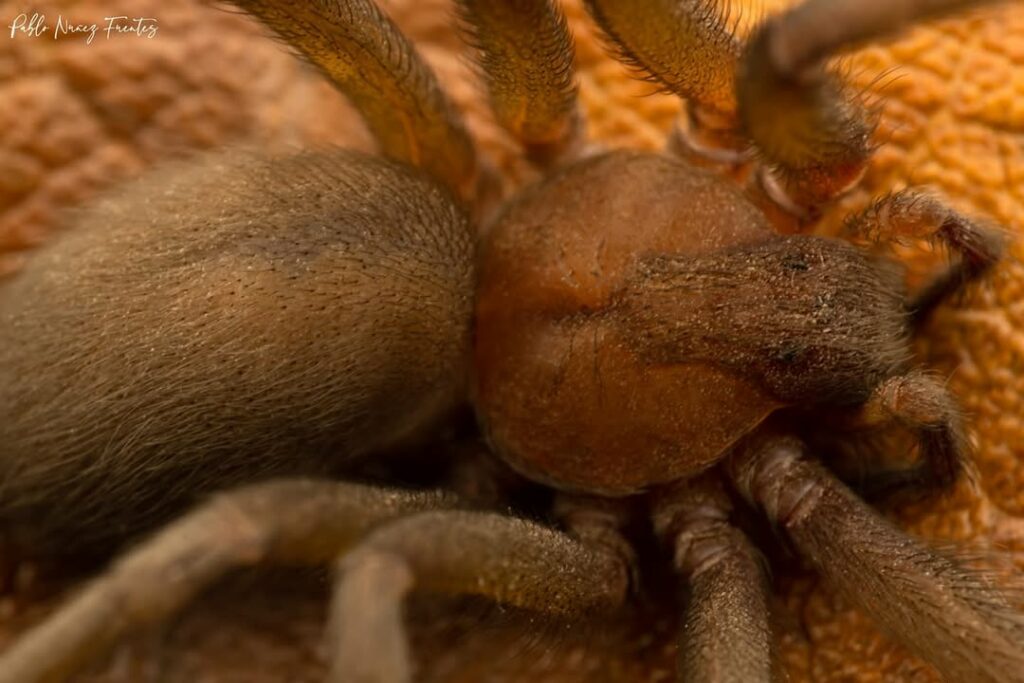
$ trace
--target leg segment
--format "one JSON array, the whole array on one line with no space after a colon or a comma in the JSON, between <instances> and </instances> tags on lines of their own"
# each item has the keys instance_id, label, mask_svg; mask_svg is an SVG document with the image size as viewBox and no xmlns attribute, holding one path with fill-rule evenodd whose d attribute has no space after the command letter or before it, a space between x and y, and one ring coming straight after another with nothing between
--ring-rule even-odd
<instances>
[{"instance_id":1,"label":"leg segment","mask_svg":"<svg viewBox=\"0 0 1024 683\"><path fill-rule=\"evenodd\" d=\"M900 531L870 508L819 465L804 459L803 446L797 439L767 436L750 443L729 462L730 474L741 493L784 530L799 552L852 601L908 648L935 666L949 680L982 683L1024 683L1024 620L982 576L968 571Z\"/></svg>"},{"instance_id":2,"label":"leg segment","mask_svg":"<svg viewBox=\"0 0 1024 683\"><path fill-rule=\"evenodd\" d=\"M234 0L237 5L261 20L324 72L360 111L386 155L424 169L445 183L466 200L472 197L479 179L474 147L459 115L441 90L434 74L418 55L408 40L371 0Z\"/></svg>"},{"instance_id":3,"label":"leg segment","mask_svg":"<svg viewBox=\"0 0 1024 683\"><path fill-rule=\"evenodd\" d=\"M680 635L679 679L683 681L713 681L717 683L768 683L773 680L772 633L769 623L769 588L759 554L743 533L728 523L732 503L721 489L716 472L713 477L686 483L659 494L653 511L655 527L660 537L672 544L676 569L689 586L689 599Z\"/></svg>"},{"instance_id":4,"label":"leg segment","mask_svg":"<svg viewBox=\"0 0 1024 683\"><path fill-rule=\"evenodd\" d=\"M782 20L771 30L774 34L769 43L770 56L779 73L799 78L807 76L806 71L815 68L828 58L844 50L893 33L911 23L925 20L944 14L971 8L1000 0L873 0L866 2L851 0L808 0L787 13Z\"/></svg>"},{"instance_id":5,"label":"leg segment","mask_svg":"<svg viewBox=\"0 0 1024 683\"><path fill-rule=\"evenodd\" d=\"M839 80L824 66L827 59L847 47L895 31L908 23L942 13L982 3L975 0L809 0L778 17L770 20L751 38L741 62L737 84L739 114L743 127L771 166L760 173L762 189L775 200L797 212L812 213L816 206L826 203L858 180L871 153L869 138L873 125L865 104L845 91Z\"/></svg>"},{"instance_id":6,"label":"leg segment","mask_svg":"<svg viewBox=\"0 0 1024 683\"><path fill-rule=\"evenodd\" d=\"M283 480L244 488L220 496L173 524L117 562L112 569L0 655L0 683L32 683L61 680L75 672L87 661L109 650L118 639L133 629L162 621L189 602L198 593L233 568L266 562L313 564L327 562L381 521L424 510L453 506L456 501L445 494L380 490L356 485L306 480Z\"/></svg>"},{"instance_id":7,"label":"leg segment","mask_svg":"<svg viewBox=\"0 0 1024 683\"><path fill-rule=\"evenodd\" d=\"M934 309L952 295L990 271L998 261L1004 249L1004 235L996 229L979 225L956 211L936 197L918 190L905 190L884 197L847 222L847 231L851 237L877 241L902 238L927 239L938 242L959 254L960 260L938 276L911 298L907 306L918 325L925 321Z\"/></svg>"},{"instance_id":8,"label":"leg segment","mask_svg":"<svg viewBox=\"0 0 1024 683\"><path fill-rule=\"evenodd\" d=\"M870 497L887 497L891 494L908 490L920 492L944 491L949 489L965 474L973 479L973 469L957 406L943 385L933 376L918 372L890 378L878 385L855 419L859 426L872 426L897 422L917 434L920 450L920 463L913 467L870 474L864 484L866 494Z\"/></svg>"},{"instance_id":9,"label":"leg segment","mask_svg":"<svg viewBox=\"0 0 1024 683\"><path fill-rule=\"evenodd\" d=\"M462 16L469 28L471 42L478 48L493 110L499 123L522 143L529 157L540 164L550 164L582 139L582 123L576 100L576 86L574 80L574 50L564 14L552 0L459 0Z\"/></svg>"},{"instance_id":10,"label":"leg segment","mask_svg":"<svg viewBox=\"0 0 1024 683\"><path fill-rule=\"evenodd\" d=\"M690 108L683 141L691 151L706 149L708 156L720 161L721 152L730 151L734 161L747 146L737 133L736 108L734 94L734 79L741 48L717 2L709 0L650 0L640 3L630 0L586 0L588 10L618 49L623 60L637 67L672 92L688 100Z\"/></svg>"},{"instance_id":11,"label":"leg segment","mask_svg":"<svg viewBox=\"0 0 1024 683\"><path fill-rule=\"evenodd\" d=\"M405 518L378 529L339 561L329 632L334 647L331 683L373 682L378 683L408 683L411 672L401 610L402 599L414 588L443 593L483 595L499 602L555 615L571 616L616 606L624 600L629 584L628 562L603 546L578 541L562 533L522 520L495 513L438 511Z\"/></svg>"}]
</instances>

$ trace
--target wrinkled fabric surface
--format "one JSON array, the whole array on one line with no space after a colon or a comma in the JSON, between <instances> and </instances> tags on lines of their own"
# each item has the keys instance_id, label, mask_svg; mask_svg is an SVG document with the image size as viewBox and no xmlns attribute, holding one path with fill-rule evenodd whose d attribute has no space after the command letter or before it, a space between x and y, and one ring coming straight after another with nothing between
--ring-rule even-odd
<instances>
[{"instance_id":1,"label":"wrinkled fabric surface","mask_svg":"<svg viewBox=\"0 0 1024 683\"><path fill-rule=\"evenodd\" d=\"M246 17L191 0L50 0L34 4L34 11L92 22L114 14L156 17L160 31L152 41L130 36L93 40L0 36L0 269L11 269L58 229L64 209L82 205L102 189L165 158L233 142L281 146L339 143L372 150L365 128L339 95ZM882 106L877 153L861 186L830 212L825 229L871 198L908 185L929 184L941 190L961 209L990 217L1015 233L1024 230L1024 10L1014 4L977 11L910 31L896 40L861 50L848 63L848 72ZM941 544L951 543L1002 567L1024 572L1024 269L1021 245L988 282L936 316L918 347L923 362L945 375L968 415L980 475L976 489L963 485L948 499L899 510L903 527ZM276 573L231 581L166 628L129 642L85 680L103 682L152 680L173 681L317 681L324 675L321 634L326 589L319 575ZM418 656L425 678L440 681L671 681L674 652L671 616L655 613L567 628L481 605L421 600L412 605ZM794 573L775 576L782 661L792 681L936 681L935 673L878 632L869 621L812 576ZM678 111L678 102L638 80L607 56L576 0L566 3L577 43L580 89L591 136L613 146L658 148ZM529 177L511 142L491 121L451 25L448 0L392 0L382 3L413 38L467 117L471 131L513 184ZM20 597L0 600L0 645L56 604L53 596L37 602ZM5 25L24 9L19 3L0 2ZM745 21L765 8L756 0L748 0ZM934 263L930 258L910 258L919 273Z\"/></svg>"}]
</instances>

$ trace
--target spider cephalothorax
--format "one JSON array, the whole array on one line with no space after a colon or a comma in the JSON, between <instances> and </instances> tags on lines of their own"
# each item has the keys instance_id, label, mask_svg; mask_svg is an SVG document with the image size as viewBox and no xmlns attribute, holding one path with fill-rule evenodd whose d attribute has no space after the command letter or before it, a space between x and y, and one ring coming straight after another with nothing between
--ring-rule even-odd
<instances>
[{"instance_id":1,"label":"spider cephalothorax","mask_svg":"<svg viewBox=\"0 0 1024 683\"><path fill-rule=\"evenodd\" d=\"M573 489L622 495L694 475L720 459L729 446L776 410L787 405L862 404L878 384L906 364L908 354L901 287L890 269L846 243L818 238L779 236L739 190L679 160L651 154L613 153L576 164L520 197L491 230L482 255L477 324L477 407L490 440L498 452L534 477ZM642 383L644 392L629 390Z\"/></svg>"},{"instance_id":2,"label":"spider cephalothorax","mask_svg":"<svg viewBox=\"0 0 1024 683\"><path fill-rule=\"evenodd\" d=\"M572 615L623 603L639 574L628 532L641 517L670 550L678 582L688 588L680 639L680 677L697 681L769 681L774 671L765 571L733 508L744 504L763 513L803 557L906 645L955 681L1024 681L1024 627L1006 599L983 579L896 530L811 456L824 430L897 424L919 441L919 463L862 477L872 492L946 489L970 469L958 410L940 382L913 366L908 337L936 305L998 260L1001 239L930 196L911 190L886 197L848 223L853 233L936 238L961 256L955 265L909 296L893 263L842 241L776 232L774 223L807 228L821 206L857 180L869 156L870 117L821 64L834 51L904 20L970 3L954 0L878 3L812 0L756 31L744 50L711 2L590 0L591 13L628 59L688 101L688 115L668 155L588 150L575 104L571 41L563 17L551 0L461 1L462 17L478 49L496 116L549 177L494 208L494 184L454 111L404 38L369 0L238 1L325 71L361 110L390 161L335 149L280 158L245 151L216 155L149 178L92 210L72 236L51 248L0 293L0 521L32 530L51 545L94 542L148 525L189 498L233 483L270 479L223 495L163 530L0 657L0 682L22 683L64 678L136 623L161 619L230 567L261 561L338 563L330 632L332 681L407 681L412 675L399 602L413 588L482 595L549 614ZM275 474L321 474L421 433L459 402L465 384L494 455L556 492L549 527L471 505L453 493L383 489L322 479L272 480Z\"/></svg>"}]
</instances>

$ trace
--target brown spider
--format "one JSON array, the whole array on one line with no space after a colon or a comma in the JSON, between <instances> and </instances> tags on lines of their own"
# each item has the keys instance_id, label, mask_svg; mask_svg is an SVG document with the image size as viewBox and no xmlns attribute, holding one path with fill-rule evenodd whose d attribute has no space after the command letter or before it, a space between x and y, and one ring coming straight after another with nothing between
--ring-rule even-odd
<instances>
[{"instance_id":1,"label":"brown spider","mask_svg":"<svg viewBox=\"0 0 1024 683\"><path fill-rule=\"evenodd\" d=\"M82 593L0 655L0 683L62 680L137 625L162 620L232 567L264 562L338 563L330 626L331 681L407 681L413 677L400 611L411 589L474 594L552 615L577 615L623 603L640 576L627 527L646 519L671 552L677 581L688 589L681 630L679 676L692 681L768 681L774 677L767 583L758 553L744 531L743 505L761 510L797 552L904 644L955 682L1024 682L1024 622L988 581L898 531L813 458L858 441L862 430L895 424L912 431L920 446L918 464L871 473L860 482L867 491L944 490L970 471L959 412L940 382L911 366L908 337L934 307L996 263L1001 240L928 195L911 190L886 197L848 223L855 236L934 238L961 254L956 264L910 297L890 261L835 239L777 233L772 224L808 227L823 206L856 181L869 157L870 115L822 64L837 50L928 14L972 4L964 0L812 0L763 25L742 48L713 2L589 0L589 9L623 56L690 103L670 155L587 151L574 98L571 38L552 0L461 0L497 117L549 177L491 211L495 190L456 114L408 43L370 0L237 0L330 76L361 110L389 160L334 149L271 159L252 152L228 152L149 177L86 214L78 227L0 292L0 517L52 546L88 546L146 526L198 493L246 481L266 480L219 496L136 548ZM556 490L548 526L464 504L456 494L274 476L331 472L336 463L375 454L427 431L462 400L466 383L491 450L521 474ZM718 167L742 185L697 167Z\"/></svg>"}]
</instances>

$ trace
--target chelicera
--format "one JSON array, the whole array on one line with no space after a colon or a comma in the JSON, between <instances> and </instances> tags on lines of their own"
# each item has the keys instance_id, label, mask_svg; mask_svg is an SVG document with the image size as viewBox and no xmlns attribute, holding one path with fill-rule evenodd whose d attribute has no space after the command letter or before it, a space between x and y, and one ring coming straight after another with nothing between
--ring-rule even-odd
<instances>
[{"instance_id":1,"label":"chelicera","mask_svg":"<svg viewBox=\"0 0 1024 683\"><path fill-rule=\"evenodd\" d=\"M877 238L932 238L959 254L953 266L909 295L895 266L880 255L839 240L778 232L778 225L808 228L822 206L856 182L869 157L870 115L822 64L830 54L905 21L972 3L943 0L885 3L811 0L761 26L742 47L712 2L589 0L590 11L625 57L689 103L670 153L598 152L587 147L573 89L571 38L551 0L461 1L497 117L548 177L494 207L495 188L457 116L405 39L369 0L238 0L331 77L361 110L389 160L334 149L272 159L253 152L229 152L151 176L86 214L81 225L0 292L0 511L6 524L33 529L42 544L91 543L145 526L193 496L247 480L260 482L223 493L137 547L67 605L0 655L0 681L24 683L65 678L136 625L162 619L230 568L260 562L338 563L330 627L331 681L406 681L414 677L399 608L412 588L469 593L552 614L573 615L624 603L638 575L627 527L640 514L670 550L677 581L688 589L679 641L681 680L766 682L774 677L765 569L734 512L739 505L760 511L804 558L898 639L953 681L1024 681L1024 625L1006 599L982 577L903 534L842 483L817 456L862 429L897 424L916 436L917 464L870 473L857 483L873 495L946 489L971 471L960 416L940 381L913 366L908 339L931 310L998 261L1001 239L929 195L911 190L887 196L848 222L851 233ZM466 385L492 454L555 492L548 526L467 504L454 492L389 489L322 478L276 479L327 472L336 462L368 457L428 429L464 397Z\"/></svg>"}]
</instances>

